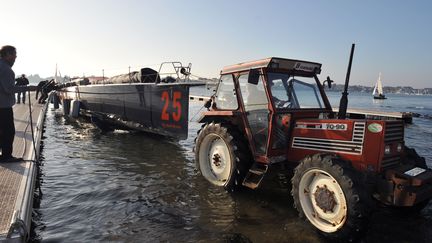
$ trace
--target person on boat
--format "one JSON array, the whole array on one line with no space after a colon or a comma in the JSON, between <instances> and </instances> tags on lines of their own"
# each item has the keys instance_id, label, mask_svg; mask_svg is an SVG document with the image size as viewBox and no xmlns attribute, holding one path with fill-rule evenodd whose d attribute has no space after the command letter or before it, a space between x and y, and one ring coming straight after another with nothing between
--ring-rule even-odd
<instances>
[{"instance_id":1,"label":"person on boat","mask_svg":"<svg viewBox=\"0 0 432 243\"><path fill-rule=\"evenodd\" d=\"M17 78L16 81L16 86L27 86L29 83L28 79L26 78L25 74L22 74L21 77ZM21 94L22 96L22 103L25 104L26 92L27 91L17 92L17 102L15 102L19 104L21 101Z\"/></svg>"},{"instance_id":2,"label":"person on boat","mask_svg":"<svg viewBox=\"0 0 432 243\"><path fill-rule=\"evenodd\" d=\"M13 142L15 135L15 130L13 112L13 106L16 102L15 97L15 93L19 92L32 91L36 90L36 86L19 87L15 85L15 74L12 69L16 59L16 48L7 44L0 49L0 118L0 150L1 148L0 162L17 162L22 160L22 158L16 158L12 156L13 146Z\"/></svg>"},{"instance_id":3,"label":"person on boat","mask_svg":"<svg viewBox=\"0 0 432 243\"><path fill-rule=\"evenodd\" d=\"M56 85L55 81L56 80L52 79L51 80L44 84L41 88L41 96L38 101L38 103L43 104L44 104L47 98L48 98L48 94L53 90L55 89Z\"/></svg>"},{"instance_id":4,"label":"person on boat","mask_svg":"<svg viewBox=\"0 0 432 243\"><path fill-rule=\"evenodd\" d=\"M41 93L41 98L42 96L42 90L43 86L45 86L48 82L48 80L42 80L44 81L40 81L37 86L36 95L35 99L39 101L37 102L40 103L42 102L39 100L38 99L39 93Z\"/></svg>"}]
</instances>

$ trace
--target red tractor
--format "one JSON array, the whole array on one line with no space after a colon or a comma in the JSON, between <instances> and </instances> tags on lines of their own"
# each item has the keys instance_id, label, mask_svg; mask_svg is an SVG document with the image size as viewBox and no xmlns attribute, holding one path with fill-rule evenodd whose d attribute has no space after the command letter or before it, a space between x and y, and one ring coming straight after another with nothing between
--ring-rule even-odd
<instances>
[{"instance_id":1,"label":"red tractor","mask_svg":"<svg viewBox=\"0 0 432 243\"><path fill-rule=\"evenodd\" d=\"M221 72L221 77L216 91L208 105L209 111L204 112L199 120L203 125L196 138L195 153L197 165L201 173L211 184L222 187L229 191L242 187L257 188L270 165L279 162L285 162L296 166L291 179L294 204L300 215L305 218L321 233L328 237L336 239L346 239L356 236L365 226L372 207L376 202L393 207L420 210L427 205L432 195L432 171L426 167L425 159L404 144L404 121L387 120L345 119L346 101L349 73L352 57L352 52L344 92L338 118L334 113L324 90L325 82L330 86L332 82L329 78L322 84L317 76L321 71L321 64L312 62L272 57L256 61L242 63L225 67Z\"/></svg>"}]
</instances>

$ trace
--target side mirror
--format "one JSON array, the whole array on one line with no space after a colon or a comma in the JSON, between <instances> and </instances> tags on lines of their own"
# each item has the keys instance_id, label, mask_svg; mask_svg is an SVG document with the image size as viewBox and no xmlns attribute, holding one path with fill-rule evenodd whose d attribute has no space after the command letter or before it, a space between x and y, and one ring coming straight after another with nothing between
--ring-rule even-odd
<instances>
[{"instance_id":1,"label":"side mirror","mask_svg":"<svg viewBox=\"0 0 432 243\"><path fill-rule=\"evenodd\" d=\"M327 82L327 85L330 90L332 86L332 84L334 81L330 79L330 78L328 75L326 79L323 83L324 87L326 82Z\"/></svg>"},{"instance_id":2,"label":"side mirror","mask_svg":"<svg viewBox=\"0 0 432 243\"><path fill-rule=\"evenodd\" d=\"M249 71L248 79L248 83L256 85L258 84L259 78L260 75L259 70L255 69L253 69Z\"/></svg>"}]
</instances>

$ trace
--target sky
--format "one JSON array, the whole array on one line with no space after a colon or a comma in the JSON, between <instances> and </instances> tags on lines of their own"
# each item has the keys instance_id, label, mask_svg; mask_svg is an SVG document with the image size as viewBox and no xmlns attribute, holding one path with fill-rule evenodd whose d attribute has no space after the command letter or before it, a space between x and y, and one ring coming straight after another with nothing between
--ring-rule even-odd
<instances>
[{"instance_id":1,"label":"sky","mask_svg":"<svg viewBox=\"0 0 432 243\"><path fill-rule=\"evenodd\" d=\"M220 0L216 1L204 0L147 0L98 1L94 0L17 0L11 1L1 0L0 45L14 45L17 49L17 59L13 68L16 74L38 74L42 77L53 76L57 65L61 75L76 76L102 76L102 69L105 76L127 73L130 66L132 71L144 67L157 68L162 61L180 61L184 64L192 63L192 74L198 77L217 78L222 68L227 65L274 56L323 63L321 81L329 76L338 84L344 84L351 44L356 43L350 85L374 86L380 71L384 86L410 86L416 88L432 88L432 49L432 1L421 1L383 0L379 1L323 0L296 1L286 0Z\"/></svg>"}]
</instances>

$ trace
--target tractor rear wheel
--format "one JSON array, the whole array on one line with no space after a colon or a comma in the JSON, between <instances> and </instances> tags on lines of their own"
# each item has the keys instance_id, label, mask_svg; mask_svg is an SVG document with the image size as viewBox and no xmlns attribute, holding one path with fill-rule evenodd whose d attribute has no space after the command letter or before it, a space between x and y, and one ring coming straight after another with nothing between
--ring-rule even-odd
<instances>
[{"instance_id":1,"label":"tractor rear wheel","mask_svg":"<svg viewBox=\"0 0 432 243\"><path fill-rule=\"evenodd\" d=\"M296 168L292 180L292 195L294 199L294 207L299 211L300 217L305 218L321 233L329 238L340 240L353 240L364 227L369 213L367 209L366 198L362 193L362 188L354 169L350 164L331 155L325 155L317 154L305 157Z\"/></svg>"},{"instance_id":2,"label":"tractor rear wheel","mask_svg":"<svg viewBox=\"0 0 432 243\"><path fill-rule=\"evenodd\" d=\"M198 135L195 141L195 160L202 175L211 183L217 186L223 187L228 191L233 191L241 186L249 165L251 164L248 150L242 141L243 136L233 128L227 125L212 122L204 125L202 129L198 132Z\"/></svg>"}]
</instances>

